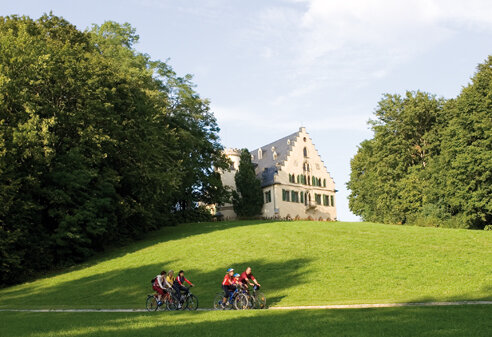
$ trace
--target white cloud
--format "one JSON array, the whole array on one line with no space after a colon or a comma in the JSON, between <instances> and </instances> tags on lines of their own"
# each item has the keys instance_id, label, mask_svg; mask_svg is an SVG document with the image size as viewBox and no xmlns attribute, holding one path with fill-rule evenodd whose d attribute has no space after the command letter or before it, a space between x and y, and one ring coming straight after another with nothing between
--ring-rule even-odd
<instances>
[{"instance_id":1,"label":"white cloud","mask_svg":"<svg viewBox=\"0 0 492 337\"><path fill-rule=\"evenodd\" d=\"M433 49L462 31L483 32L492 31L492 1L476 0L467 1L445 0L288 0L274 5L265 5L260 8L255 20L251 21L241 33L241 40L247 38L253 41L252 45L258 47L259 62L269 62L269 72L279 74L279 94L269 102L272 106L298 106L303 100L342 88L362 88L384 78L396 68Z\"/></svg>"},{"instance_id":2,"label":"white cloud","mask_svg":"<svg viewBox=\"0 0 492 337\"><path fill-rule=\"evenodd\" d=\"M263 9L259 15L256 32L271 44L271 54L284 55L284 63L295 70L297 76L312 76L312 72L323 68L338 73L342 77L353 75L358 78L377 78L383 76L393 67L433 47L452 36L458 30L492 31L492 1L476 0L467 1L421 0L390 1L386 0L306 0L302 1L288 1L283 5ZM288 3L304 4L306 6L291 7ZM281 49L276 53L275 48Z\"/></svg>"},{"instance_id":3,"label":"white cloud","mask_svg":"<svg viewBox=\"0 0 492 337\"><path fill-rule=\"evenodd\" d=\"M432 47L451 36L455 31L464 29L475 30L492 30L492 1L475 0L471 1L415 0L411 1L363 0L306 0L308 8L303 15L299 27L305 34L300 46L298 63L305 66L322 63L331 63L345 60L342 65L352 66L362 64L374 73L384 73L384 68L373 72L377 66L383 64L386 69L396 65Z\"/></svg>"}]
</instances>

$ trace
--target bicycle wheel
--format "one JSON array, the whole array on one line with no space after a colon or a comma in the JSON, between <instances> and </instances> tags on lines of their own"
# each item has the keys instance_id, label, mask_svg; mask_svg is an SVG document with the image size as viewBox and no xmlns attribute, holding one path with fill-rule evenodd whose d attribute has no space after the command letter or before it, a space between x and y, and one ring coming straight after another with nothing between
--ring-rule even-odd
<instances>
[{"instance_id":1,"label":"bicycle wheel","mask_svg":"<svg viewBox=\"0 0 492 337\"><path fill-rule=\"evenodd\" d=\"M151 295L150 294L147 298L146 303L146 309L149 311L156 311L158 308L158 304L156 299L155 296Z\"/></svg>"},{"instance_id":2,"label":"bicycle wheel","mask_svg":"<svg viewBox=\"0 0 492 337\"><path fill-rule=\"evenodd\" d=\"M183 310L187 309L188 310L194 311L197 310L198 306L198 299L195 295L191 294L188 295L186 299L184 304L183 305Z\"/></svg>"},{"instance_id":3,"label":"bicycle wheel","mask_svg":"<svg viewBox=\"0 0 492 337\"><path fill-rule=\"evenodd\" d=\"M256 292L254 296L254 308L257 309L265 309L266 307L266 298L264 294L260 292Z\"/></svg>"},{"instance_id":4,"label":"bicycle wheel","mask_svg":"<svg viewBox=\"0 0 492 337\"><path fill-rule=\"evenodd\" d=\"M234 302L234 308L237 310L243 310L248 309L249 303L248 297L244 294L239 294L235 297Z\"/></svg>"},{"instance_id":5,"label":"bicycle wheel","mask_svg":"<svg viewBox=\"0 0 492 337\"><path fill-rule=\"evenodd\" d=\"M223 304L224 294L220 293L219 293L214 297L213 308L216 310L224 310L225 308L225 306Z\"/></svg>"},{"instance_id":6,"label":"bicycle wheel","mask_svg":"<svg viewBox=\"0 0 492 337\"><path fill-rule=\"evenodd\" d=\"M177 310L178 306L178 302L176 300L173 296L166 296L165 301L166 309L170 311L174 311Z\"/></svg>"}]
</instances>

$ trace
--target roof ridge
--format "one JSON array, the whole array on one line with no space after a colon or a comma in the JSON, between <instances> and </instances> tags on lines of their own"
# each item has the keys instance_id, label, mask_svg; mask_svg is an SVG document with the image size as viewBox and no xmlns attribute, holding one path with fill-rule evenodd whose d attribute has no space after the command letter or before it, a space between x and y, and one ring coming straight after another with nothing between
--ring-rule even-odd
<instances>
[{"instance_id":1,"label":"roof ridge","mask_svg":"<svg viewBox=\"0 0 492 337\"><path fill-rule=\"evenodd\" d=\"M265 148L271 146L269 145L274 145L274 144L279 142L285 139L286 140L295 135L300 133L300 131L297 131L293 133L278 139L277 140L259 147L252 150L249 152L257 151L257 150Z\"/></svg>"}]
</instances>

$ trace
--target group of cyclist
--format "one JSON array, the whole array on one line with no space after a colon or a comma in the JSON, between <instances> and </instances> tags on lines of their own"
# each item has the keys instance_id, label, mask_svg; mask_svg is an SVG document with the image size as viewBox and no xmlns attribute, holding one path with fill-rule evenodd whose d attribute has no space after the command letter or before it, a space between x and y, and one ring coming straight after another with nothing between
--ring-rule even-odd
<instances>
[{"instance_id":1,"label":"group of cyclist","mask_svg":"<svg viewBox=\"0 0 492 337\"><path fill-rule=\"evenodd\" d=\"M183 300L189 291L185 284L186 283L193 287L194 285L184 275L184 271L180 270L175 278L173 269L167 272L164 270L152 280L152 288L158 293L157 297L158 305L161 306L164 298L168 294L174 297L178 302L178 310L183 303ZM234 268L229 268L223 280L222 285L224 292L224 296L222 305L224 306L229 298L231 298L237 288L247 291L249 286L255 286L259 289L260 285L252 273L251 267L247 267L245 271L240 274L235 272Z\"/></svg>"},{"instance_id":2,"label":"group of cyclist","mask_svg":"<svg viewBox=\"0 0 492 337\"><path fill-rule=\"evenodd\" d=\"M247 267L245 271L240 274L235 272L234 268L229 268L225 276L222 283L222 287L224 292L224 296L222 306L226 306L227 300L231 298L236 290L236 289L240 289L247 290L249 286L255 286L259 288L261 285L257 281L252 272L251 267Z\"/></svg>"},{"instance_id":3,"label":"group of cyclist","mask_svg":"<svg viewBox=\"0 0 492 337\"><path fill-rule=\"evenodd\" d=\"M158 305L161 306L163 298L168 294L174 297L178 302L178 310L182 306L183 300L189 291L185 284L188 283L192 288L195 285L189 281L184 275L184 271L182 270L179 271L177 276L175 277L173 269L168 271L170 272L163 271L153 279L152 288L157 292L158 296Z\"/></svg>"}]
</instances>

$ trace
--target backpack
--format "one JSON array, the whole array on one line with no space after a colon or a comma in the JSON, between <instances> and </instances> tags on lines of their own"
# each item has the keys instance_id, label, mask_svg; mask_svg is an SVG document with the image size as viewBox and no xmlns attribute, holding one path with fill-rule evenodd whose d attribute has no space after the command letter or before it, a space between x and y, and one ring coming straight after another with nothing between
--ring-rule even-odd
<instances>
[{"instance_id":1,"label":"backpack","mask_svg":"<svg viewBox=\"0 0 492 337\"><path fill-rule=\"evenodd\" d=\"M156 278L153 278L151 281L152 286L155 282Z\"/></svg>"}]
</instances>

